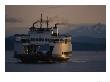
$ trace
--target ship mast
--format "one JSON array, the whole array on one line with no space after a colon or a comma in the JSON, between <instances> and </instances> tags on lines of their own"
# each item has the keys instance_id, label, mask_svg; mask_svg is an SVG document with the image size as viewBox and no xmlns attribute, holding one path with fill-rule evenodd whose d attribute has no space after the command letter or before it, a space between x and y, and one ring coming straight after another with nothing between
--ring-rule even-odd
<instances>
[{"instance_id":1,"label":"ship mast","mask_svg":"<svg viewBox=\"0 0 110 82\"><path fill-rule=\"evenodd\" d=\"M42 12L41 15L40 24L40 28L42 28Z\"/></svg>"},{"instance_id":2,"label":"ship mast","mask_svg":"<svg viewBox=\"0 0 110 82\"><path fill-rule=\"evenodd\" d=\"M47 18L47 22L46 20L47 24L47 29L49 24L48 16Z\"/></svg>"}]
</instances>

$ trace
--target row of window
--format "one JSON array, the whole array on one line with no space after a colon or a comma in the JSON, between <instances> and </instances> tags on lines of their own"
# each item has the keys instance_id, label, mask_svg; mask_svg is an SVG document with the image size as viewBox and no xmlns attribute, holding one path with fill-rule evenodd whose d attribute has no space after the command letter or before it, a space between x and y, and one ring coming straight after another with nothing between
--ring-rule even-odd
<instances>
[{"instance_id":1,"label":"row of window","mask_svg":"<svg viewBox=\"0 0 110 82\"><path fill-rule=\"evenodd\" d=\"M44 38L46 39L42 38L32 38L29 40L34 41L51 41L49 42L54 41L65 41L62 39L54 39Z\"/></svg>"},{"instance_id":2,"label":"row of window","mask_svg":"<svg viewBox=\"0 0 110 82\"><path fill-rule=\"evenodd\" d=\"M65 39L54 39L44 38L46 39L42 38L31 38L30 40L28 39L21 39L21 42L26 43L26 42L35 41L43 41L52 42L65 41L65 43L70 42L70 40L68 39L63 40Z\"/></svg>"}]
</instances>

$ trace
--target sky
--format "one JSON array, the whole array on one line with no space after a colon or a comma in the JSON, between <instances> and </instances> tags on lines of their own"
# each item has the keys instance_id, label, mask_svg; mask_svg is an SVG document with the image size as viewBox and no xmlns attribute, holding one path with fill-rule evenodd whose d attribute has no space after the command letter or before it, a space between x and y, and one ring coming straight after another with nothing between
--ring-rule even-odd
<instances>
[{"instance_id":1,"label":"sky","mask_svg":"<svg viewBox=\"0 0 110 82\"><path fill-rule=\"evenodd\" d=\"M31 27L33 22L34 22L40 18L40 14L42 13L43 15L43 19L46 19L47 15L49 17L50 25L51 26L55 24L56 23L61 23L65 24L66 27L67 25L69 29L69 25L80 24L95 24L100 22L101 23L106 24L106 6L104 5L6 5L5 8L5 18L6 34L5 32L6 36L7 36L17 33L22 33L27 32L24 30L26 30L30 27Z\"/></svg>"}]
</instances>

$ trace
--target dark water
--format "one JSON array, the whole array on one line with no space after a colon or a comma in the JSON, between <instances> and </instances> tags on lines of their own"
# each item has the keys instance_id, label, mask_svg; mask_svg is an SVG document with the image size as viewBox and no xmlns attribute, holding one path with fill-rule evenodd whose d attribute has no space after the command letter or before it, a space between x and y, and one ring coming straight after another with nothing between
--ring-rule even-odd
<instances>
[{"instance_id":1,"label":"dark water","mask_svg":"<svg viewBox=\"0 0 110 82\"><path fill-rule=\"evenodd\" d=\"M73 51L73 55L70 60L66 63L61 63L45 64L26 64L20 63L20 61L14 58L13 57L13 52L11 51L6 51L5 62L5 71L8 72L106 72L106 52L104 51Z\"/></svg>"}]
</instances>

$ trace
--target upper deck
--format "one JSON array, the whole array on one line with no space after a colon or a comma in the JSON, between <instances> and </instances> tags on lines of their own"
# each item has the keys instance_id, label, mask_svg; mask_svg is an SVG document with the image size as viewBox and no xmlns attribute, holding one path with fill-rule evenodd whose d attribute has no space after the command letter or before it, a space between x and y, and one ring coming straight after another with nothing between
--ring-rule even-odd
<instances>
[{"instance_id":1,"label":"upper deck","mask_svg":"<svg viewBox=\"0 0 110 82\"><path fill-rule=\"evenodd\" d=\"M69 36L65 35L63 35L53 36L51 34L51 37L43 37L45 36L39 37L30 37L30 35L18 34L16 35L15 36L17 42L26 43L32 43L30 42L37 43L54 43L67 42L65 43L70 42L71 42L71 36L67 35Z\"/></svg>"},{"instance_id":2,"label":"upper deck","mask_svg":"<svg viewBox=\"0 0 110 82\"><path fill-rule=\"evenodd\" d=\"M63 42L68 43L66 42L71 42L71 36L67 34L62 34L64 35L59 34L57 24L56 22L55 26L51 27L49 27L49 21L47 16L47 20L44 21L46 22L43 22L42 15L41 13L41 18L39 22L39 20L33 23L32 27L29 28L28 34L17 34L15 35L16 41L23 43L54 43ZM43 27L43 23L47 23L46 24L47 27ZM40 24L40 27L36 27L35 24Z\"/></svg>"}]
</instances>

